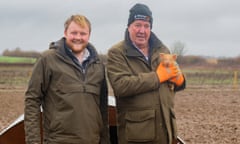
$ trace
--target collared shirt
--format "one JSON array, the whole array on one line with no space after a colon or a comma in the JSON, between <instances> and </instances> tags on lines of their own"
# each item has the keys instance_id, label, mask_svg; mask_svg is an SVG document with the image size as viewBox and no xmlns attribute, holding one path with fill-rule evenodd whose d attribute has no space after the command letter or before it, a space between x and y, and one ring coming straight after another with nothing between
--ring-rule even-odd
<instances>
[{"instance_id":1,"label":"collared shirt","mask_svg":"<svg viewBox=\"0 0 240 144\"><path fill-rule=\"evenodd\" d=\"M83 61L81 62L78 60L70 48L65 44L65 48L66 52L68 55L73 61L77 66L79 66L83 73L85 73L85 70L89 60L90 56L90 52L87 47L85 49L84 47L83 54Z\"/></svg>"},{"instance_id":2,"label":"collared shirt","mask_svg":"<svg viewBox=\"0 0 240 144\"><path fill-rule=\"evenodd\" d=\"M149 57L144 55L144 54L141 50L141 49L137 47L134 43L132 43L135 48L144 56L147 61L149 60Z\"/></svg>"}]
</instances>

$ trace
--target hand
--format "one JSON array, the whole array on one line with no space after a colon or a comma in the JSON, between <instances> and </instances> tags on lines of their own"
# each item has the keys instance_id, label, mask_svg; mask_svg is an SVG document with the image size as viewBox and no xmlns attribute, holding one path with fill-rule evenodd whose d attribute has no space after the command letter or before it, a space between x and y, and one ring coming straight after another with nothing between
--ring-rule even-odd
<instances>
[{"instance_id":1,"label":"hand","mask_svg":"<svg viewBox=\"0 0 240 144\"><path fill-rule=\"evenodd\" d=\"M161 83L166 81L177 76L178 74L178 68L174 65L170 65L167 67L162 64L164 63L160 63L156 71L156 72L158 76L158 78L160 82Z\"/></svg>"},{"instance_id":2,"label":"hand","mask_svg":"<svg viewBox=\"0 0 240 144\"><path fill-rule=\"evenodd\" d=\"M177 63L175 63L175 67L176 67L178 72L177 76L170 79L169 81L177 85L178 86L182 85L184 81L184 77Z\"/></svg>"}]
</instances>

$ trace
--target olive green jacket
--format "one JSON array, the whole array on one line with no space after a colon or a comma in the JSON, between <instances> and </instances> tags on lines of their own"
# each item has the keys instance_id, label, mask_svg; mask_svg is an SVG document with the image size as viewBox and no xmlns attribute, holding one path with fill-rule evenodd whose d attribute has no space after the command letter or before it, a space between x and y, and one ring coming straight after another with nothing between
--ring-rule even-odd
<instances>
[{"instance_id":1,"label":"olive green jacket","mask_svg":"<svg viewBox=\"0 0 240 144\"><path fill-rule=\"evenodd\" d=\"M181 87L176 87L172 90L169 82L167 82L160 84L156 72L155 72L160 62L159 53L169 53L169 51L152 32L149 40L150 48L149 55L150 53L149 61L146 60L143 55L131 43L128 32L126 32L125 40L120 42L112 47L108 52L107 74L114 91L114 95L116 96L118 124L118 133L119 143L122 144L144 142L154 144L168 144L172 143L173 138L176 138L177 132L174 109L174 98L175 92L185 88L185 82Z\"/></svg>"},{"instance_id":2,"label":"olive green jacket","mask_svg":"<svg viewBox=\"0 0 240 144\"><path fill-rule=\"evenodd\" d=\"M25 126L26 142L27 144L38 143L40 144L40 124L41 122L39 116L40 110L40 106L42 106L43 112L43 137L44 143L52 144L53 143L90 144L109 144L108 124L107 101L107 88L105 76L105 69L103 64L100 60L94 47L89 43L87 47L90 52L90 57L87 62L85 71L73 61L67 53L67 49L65 45L65 40L63 37L62 39L51 44L50 49L46 52L43 55L36 63L34 67L27 91L25 95L25 118L24 122Z\"/></svg>"}]
</instances>

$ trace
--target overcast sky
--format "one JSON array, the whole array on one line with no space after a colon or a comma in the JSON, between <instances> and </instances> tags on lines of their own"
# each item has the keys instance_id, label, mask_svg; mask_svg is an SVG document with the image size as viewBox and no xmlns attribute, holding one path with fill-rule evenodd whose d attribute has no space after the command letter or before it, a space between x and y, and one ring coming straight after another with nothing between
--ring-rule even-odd
<instances>
[{"instance_id":1,"label":"overcast sky","mask_svg":"<svg viewBox=\"0 0 240 144\"><path fill-rule=\"evenodd\" d=\"M94 1L90 0L16 0L1 0L0 5L0 54L7 49L12 50L19 46L23 50L35 50L41 52L47 49L50 42L58 40L63 36L63 24L68 17L73 14L82 14L88 17L92 24L92 30L90 42L94 44L99 53L105 54L110 47L117 42L123 39L124 32L126 28L129 14L129 10L134 4L138 2L147 4L153 13L153 31L166 46L171 47L179 41L185 45L186 55L195 55L221 57L233 57L240 56L240 0L98 0Z\"/></svg>"}]
</instances>

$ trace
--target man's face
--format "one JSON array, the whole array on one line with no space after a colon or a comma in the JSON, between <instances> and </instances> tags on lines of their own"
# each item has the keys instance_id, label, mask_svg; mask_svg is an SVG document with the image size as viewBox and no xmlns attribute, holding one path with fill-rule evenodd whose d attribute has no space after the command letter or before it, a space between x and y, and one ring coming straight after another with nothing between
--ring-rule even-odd
<instances>
[{"instance_id":1,"label":"man's face","mask_svg":"<svg viewBox=\"0 0 240 144\"><path fill-rule=\"evenodd\" d=\"M89 39L90 35L89 28L88 26L83 27L74 22L71 22L67 29L65 30L64 35L65 36L67 45L68 45L73 52L73 53L77 54L82 52L85 47L87 46Z\"/></svg>"},{"instance_id":2,"label":"man's face","mask_svg":"<svg viewBox=\"0 0 240 144\"><path fill-rule=\"evenodd\" d=\"M150 36L151 30L150 23L146 21L140 20L135 20L134 22L129 25L128 29L131 41L138 47L140 48L142 47L146 47L148 45L148 41Z\"/></svg>"}]
</instances>

